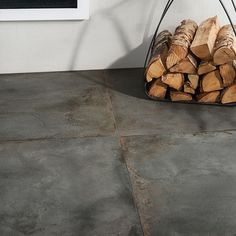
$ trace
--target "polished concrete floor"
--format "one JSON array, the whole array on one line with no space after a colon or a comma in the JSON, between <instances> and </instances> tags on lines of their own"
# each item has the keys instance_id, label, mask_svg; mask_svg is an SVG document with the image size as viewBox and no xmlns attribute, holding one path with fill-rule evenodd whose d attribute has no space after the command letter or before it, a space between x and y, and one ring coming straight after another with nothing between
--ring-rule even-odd
<instances>
[{"instance_id":1,"label":"polished concrete floor","mask_svg":"<svg viewBox=\"0 0 236 236\"><path fill-rule=\"evenodd\" d=\"M147 100L144 96L142 84L142 71L138 69L123 70L91 71L76 72L0 75L0 236L21 236L25 235L42 236L226 236L236 236L236 108L164 103Z\"/></svg>"}]
</instances>

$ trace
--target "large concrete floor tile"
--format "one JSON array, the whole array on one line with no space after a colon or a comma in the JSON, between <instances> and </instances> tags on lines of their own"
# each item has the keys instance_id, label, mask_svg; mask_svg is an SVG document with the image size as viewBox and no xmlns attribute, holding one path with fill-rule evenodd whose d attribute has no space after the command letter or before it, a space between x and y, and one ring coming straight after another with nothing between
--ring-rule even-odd
<instances>
[{"instance_id":1,"label":"large concrete floor tile","mask_svg":"<svg viewBox=\"0 0 236 236\"><path fill-rule=\"evenodd\" d=\"M98 85L104 86L103 76L104 78L104 71L81 71L79 72L61 72L39 73L34 73L12 74L4 74L0 75L0 99L32 99L33 97L37 97L41 98L45 95L56 93L60 93L64 91L78 91L91 88L91 86Z\"/></svg>"},{"instance_id":2,"label":"large concrete floor tile","mask_svg":"<svg viewBox=\"0 0 236 236\"><path fill-rule=\"evenodd\" d=\"M54 137L72 137L95 136L102 136L114 133L114 121L109 98L106 88L102 71L89 72L51 73L15 75L0 76L0 140L7 140L30 139Z\"/></svg>"},{"instance_id":3,"label":"large concrete floor tile","mask_svg":"<svg viewBox=\"0 0 236 236\"><path fill-rule=\"evenodd\" d=\"M144 90L142 82L142 69L131 69L125 70L112 70L106 72L106 76L110 89L112 104L116 121L117 121L117 128L122 135L162 134L175 132L184 133L188 133L202 131L227 130L236 129L236 107L223 107L198 105L180 104L175 104L152 101L145 98L144 94Z\"/></svg>"},{"instance_id":4,"label":"large concrete floor tile","mask_svg":"<svg viewBox=\"0 0 236 236\"><path fill-rule=\"evenodd\" d=\"M176 134L168 135L127 137L122 139L125 159L131 175L135 196L141 217L145 235L159 236L233 236L236 232L236 152L236 132L218 132L192 135L190 134Z\"/></svg>"},{"instance_id":5,"label":"large concrete floor tile","mask_svg":"<svg viewBox=\"0 0 236 236\"><path fill-rule=\"evenodd\" d=\"M124 236L133 236L142 235L138 216L132 198L132 193L127 171L121 157L119 142L116 138L103 138L90 138L43 141L19 142L1 142L0 148L0 235L5 236L20 236L24 235L45 236L76 236L80 235L93 236L119 235Z\"/></svg>"}]
</instances>

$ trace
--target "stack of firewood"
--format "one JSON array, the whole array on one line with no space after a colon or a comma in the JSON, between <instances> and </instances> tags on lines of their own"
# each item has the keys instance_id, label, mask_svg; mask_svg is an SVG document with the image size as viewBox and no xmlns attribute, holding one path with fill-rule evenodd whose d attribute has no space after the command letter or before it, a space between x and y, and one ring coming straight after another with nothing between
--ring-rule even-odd
<instances>
[{"instance_id":1,"label":"stack of firewood","mask_svg":"<svg viewBox=\"0 0 236 236\"><path fill-rule=\"evenodd\" d=\"M227 104L236 102L236 74L235 70L236 66L236 38L231 25L227 25L220 27L219 21L217 16L204 21L199 26L192 20L184 20L176 29L173 36L169 31L162 31L156 38L152 50L150 60L146 69L146 79L149 96L159 100L170 99L173 101L194 101L202 103L218 103Z\"/></svg>"}]
</instances>

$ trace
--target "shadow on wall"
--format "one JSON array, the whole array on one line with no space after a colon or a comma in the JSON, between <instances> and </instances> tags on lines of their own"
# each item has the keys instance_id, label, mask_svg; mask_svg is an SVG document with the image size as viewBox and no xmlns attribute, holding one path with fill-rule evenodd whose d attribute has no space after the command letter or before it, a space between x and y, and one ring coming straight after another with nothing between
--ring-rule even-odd
<instances>
[{"instance_id":1,"label":"shadow on wall","mask_svg":"<svg viewBox=\"0 0 236 236\"><path fill-rule=\"evenodd\" d=\"M127 95L143 99L147 98L144 92L144 85L143 80L144 68L142 67L138 67L138 68L134 70L133 68L129 69L121 69L117 70L111 69L106 72L106 81L110 88L114 90L122 93ZM148 49L151 39L151 37L147 39L142 43L142 44L133 50L128 53L124 56L120 58L112 64L111 63L110 68L116 68L124 66L131 63L134 60L140 60L140 55L142 55L143 64L144 64L146 53Z\"/></svg>"},{"instance_id":2,"label":"shadow on wall","mask_svg":"<svg viewBox=\"0 0 236 236\"><path fill-rule=\"evenodd\" d=\"M92 15L90 20L83 22L83 26L79 33L77 37L77 42L76 46L73 51L70 64L70 70L74 70L77 64L82 60L81 53L78 53L83 49L84 43L88 37L93 37L94 29L96 25L96 20L101 18L111 25L114 30L113 33L119 38L118 42L121 42L116 46L122 47L126 54L126 55L110 65L108 68L120 68L124 67L127 68L127 64L130 65L140 65L140 56L144 58L146 50L145 44L147 46L149 43L149 33L151 29L151 23L155 16L156 9L161 1L151 0L147 4L146 0L138 1L138 4L136 0L121 0L121 1L103 10L99 11ZM138 48L134 49L133 44L134 44L128 36L127 38L127 26L124 19L122 18L120 14L128 9L133 9L135 5L139 9L138 18L130 19L135 23L133 28L134 32L129 32L129 34L137 34L137 30L141 30L138 34L138 39L140 40L136 40L136 46L138 41L142 44ZM140 27L140 29L136 28Z\"/></svg>"},{"instance_id":3,"label":"shadow on wall","mask_svg":"<svg viewBox=\"0 0 236 236\"><path fill-rule=\"evenodd\" d=\"M134 33L140 30L139 38L140 44L138 47L134 48L130 39L127 35L127 30L126 26L120 17L119 12L122 12L122 9L133 8L131 7L137 5L137 0L123 0L107 8L92 15L89 21L84 22L83 27L77 38L77 44L71 59L71 70L74 70L75 66L81 58L79 53L82 49L87 37L92 37L91 33L97 17L107 19L114 29L114 32L119 39L120 44L123 48L126 54L107 67L110 68L127 68L127 65L136 65L136 67L140 67L140 62L144 62L151 39L152 38L148 36L151 29L151 23L155 15L156 8L161 1L151 0L147 4L146 0L139 1L138 5L140 12L140 17L137 19L133 19L137 28L133 27L135 32L130 32L130 34ZM115 72L111 69L106 72L106 82L105 86L127 95L144 99L145 97L143 82L143 67L136 70L120 70ZM105 56L105 54L101 56Z\"/></svg>"},{"instance_id":4,"label":"shadow on wall","mask_svg":"<svg viewBox=\"0 0 236 236\"><path fill-rule=\"evenodd\" d=\"M83 78L94 82L114 91L130 96L135 97L141 99L145 99L147 98L144 92L144 82L143 84L144 77L143 79L144 68L140 68L133 69L135 68L126 69L128 68L122 69L109 69L104 71L104 76L105 80L104 81L100 80L97 80L97 78L83 74ZM129 62L138 56L140 56L141 53L146 50L149 45L150 41L148 39L147 41L143 43L138 47L136 48L126 55L122 57L112 64L111 67L116 67L121 64ZM145 57L144 55L143 60L144 62Z\"/></svg>"}]
</instances>

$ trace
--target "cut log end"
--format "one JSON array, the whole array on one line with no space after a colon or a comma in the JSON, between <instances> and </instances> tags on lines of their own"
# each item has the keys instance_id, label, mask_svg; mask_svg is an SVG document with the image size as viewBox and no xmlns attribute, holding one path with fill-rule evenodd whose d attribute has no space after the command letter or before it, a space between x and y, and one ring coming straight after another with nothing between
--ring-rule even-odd
<instances>
[{"instance_id":1,"label":"cut log end","mask_svg":"<svg viewBox=\"0 0 236 236\"><path fill-rule=\"evenodd\" d=\"M216 65L220 65L224 64L229 63L236 59L236 55L235 55L234 51L229 48L225 47L223 47L219 49L215 52L214 57L214 62Z\"/></svg>"},{"instance_id":2,"label":"cut log end","mask_svg":"<svg viewBox=\"0 0 236 236\"><path fill-rule=\"evenodd\" d=\"M210 92L218 90L222 90L223 88L223 83L220 74L218 70L211 72L205 75L202 80L201 85L202 91L205 92Z\"/></svg>"},{"instance_id":3,"label":"cut log end","mask_svg":"<svg viewBox=\"0 0 236 236\"><path fill-rule=\"evenodd\" d=\"M195 74L196 74L197 70L197 62L195 58L190 54L188 54L188 56L182 60L177 64L171 68L170 67L170 72L180 73Z\"/></svg>"},{"instance_id":4,"label":"cut log end","mask_svg":"<svg viewBox=\"0 0 236 236\"><path fill-rule=\"evenodd\" d=\"M166 71L165 67L161 58L160 56L159 58L152 62L149 66L147 70L146 77L147 82L151 82L152 80L152 79L161 77Z\"/></svg>"},{"instance_id":5,"label":"cut log end","mask_svg":"<svg viewBox=\"0 0 236 236\"><path fill-rule=\"evenodd\" d=\"M198 75L202 75L210 72L216 70L216 66L212 63L214 62L204 62L200 64L198 68Z\"/></svg>"},{"instance_id":6,"label":"cut log end","mask_svg":"<svg viewBox=\"0 0 236 236\"><path fill-rule=\"evenodd\" d=\"M224 87L227 87L233 84L235 79L236 75L235 69L232 63L228 63L230 64L225 64L220 66L219 68L220 70L220 74L223 80L223 83Z\"/></svg>"},{"instance_id":7,"label":"cut log end","mask_svg":"<svg viewBox=\"0 0 236 236\"><path fill-rule=\"evenodd\" d=\"M226 25L222 27L219 32L217 38L215 45L215 50L213 59L215 64L218 65L226 64L227 63L231 62L236 59L236 38L234 34L234 32L231 25Z\"/></svg>"},{"instance_id":8,"label":"cut log end","mask_svg":"<svg viewBox=\"0 0 236 236\"><path fill-rule=\"evenodd\" d=\"M190 83L192 88L195 90L198 88L199 82L199 76L197 75L188 75L188 79Z\"/></svg>"},{"instance_id":9,"label":"cut log end","mask_svg":"<svg viewBox=\"0 0 236 236\"><path fill-rule=\"evenodd\" d=\"M197 97L197 101L201 103L215 103L219 102L220 98L220 91L214 91L212 92L200 94Z\"/></svg>"},{"instance_id":10,"label":"cut log end","mask_svg":"<svg viewBox=\"0 0 236 236\"><path fill-rule=\"evenodd\" d=\"M162 77L162 82L169 86L169 87L173 88L177 90L181 90L184 84L184 75L180 73L169 73L163 76Z\"/></svg>"},{"instance_id":11,"label":"cut log end","mask_svg":"<svg viewBox=\"0 0 236 236\"><path fill-rule=\"evenodd\" d=\"M211 59L213 55L214 46L220 27L219 21L217 16L210 18L201 23L197 31L194 39L190 48L193 53L194 54L199 58L205 61L207 61Z\"/></svg>"},{"instance_id":12,"label":"cut log end","mask_svg":"<svg viewBox=\"0 0 236 236\"><path fill-rule=\"evenodd\" d=\"M188 51L189 47L191 44L198 26L197 26L196 22L195 22L191 20L185 20L180 23L182 24L178 26L175 31L167 58L166 63L167 69L169 69L178 63L188 55Z\"/></svg>"},{"instance_id":13,"label":"cut log end","mask_svg":"<svg viewBox=\"0 0 236 236\"><path fill-rule=\"evenodd\" d=\"M224 90L222 94L222 101L221 99L222 104L225 104L236 103L236 84L234 84Z\"/></svg>"},{"instance_id":14,"label":"cut log end","mask_svg":"<svg viewBox=\"0 0 236 236\"><path fill-rule=\"evenodd\" d=\"M186 93L195 94L195 90L192 86L190 82L186 82L184 85L184 92Z\"/></svg>"},{"instance_id":15,"label":"cut log end","mask_svg":"<svg viewBox=\"0 0 236 236\"><path fill-rule=\"evenodd\" d=\"M188 53L186 49L181 46L176 45L172 45L172 48L171 48L167 57L166 63L167 69L169 69L178 63L187 56L187 52Z\"/></svg>"},{"instance_id":16,"label":"cut log end","mask_svg":"<svg viewBox=\"0 0 236 236\"><path fill-rule=\"evenodd\" d=\"M172 101L192 101L192 99L193 99L191 94L186 93L177 91L170 91L170 97Z\"/></svg>"},{"instance_id":17,"label":"cut log end","mask_svg":"<svg viewBox=\"0 0 236 236\"><path fill-rule=\"evenodd\" d=\"M166 94L167 90L167 85L163 83L162 83L160 79L157 79L151 86L149 92L148 91L149 96L150 96L160 99L165 99Z\"/></svg>"},{"instance_id":18,"label":"cut log end","mask_svg":"<svg viewBox=\"0 0 236 236\"><path fill-rule=\"evenodd\" d=\"M172 36L170 32L165 30L158 34L155 40L154 45L152 49L151 56L150 60L146 69L146 80L147 82L151 82L154 78L158 78L162 76L166 71L166 66L165 66L167 54L169 49L169 46L171 39Z\"/></svg>"}]
</instances>

